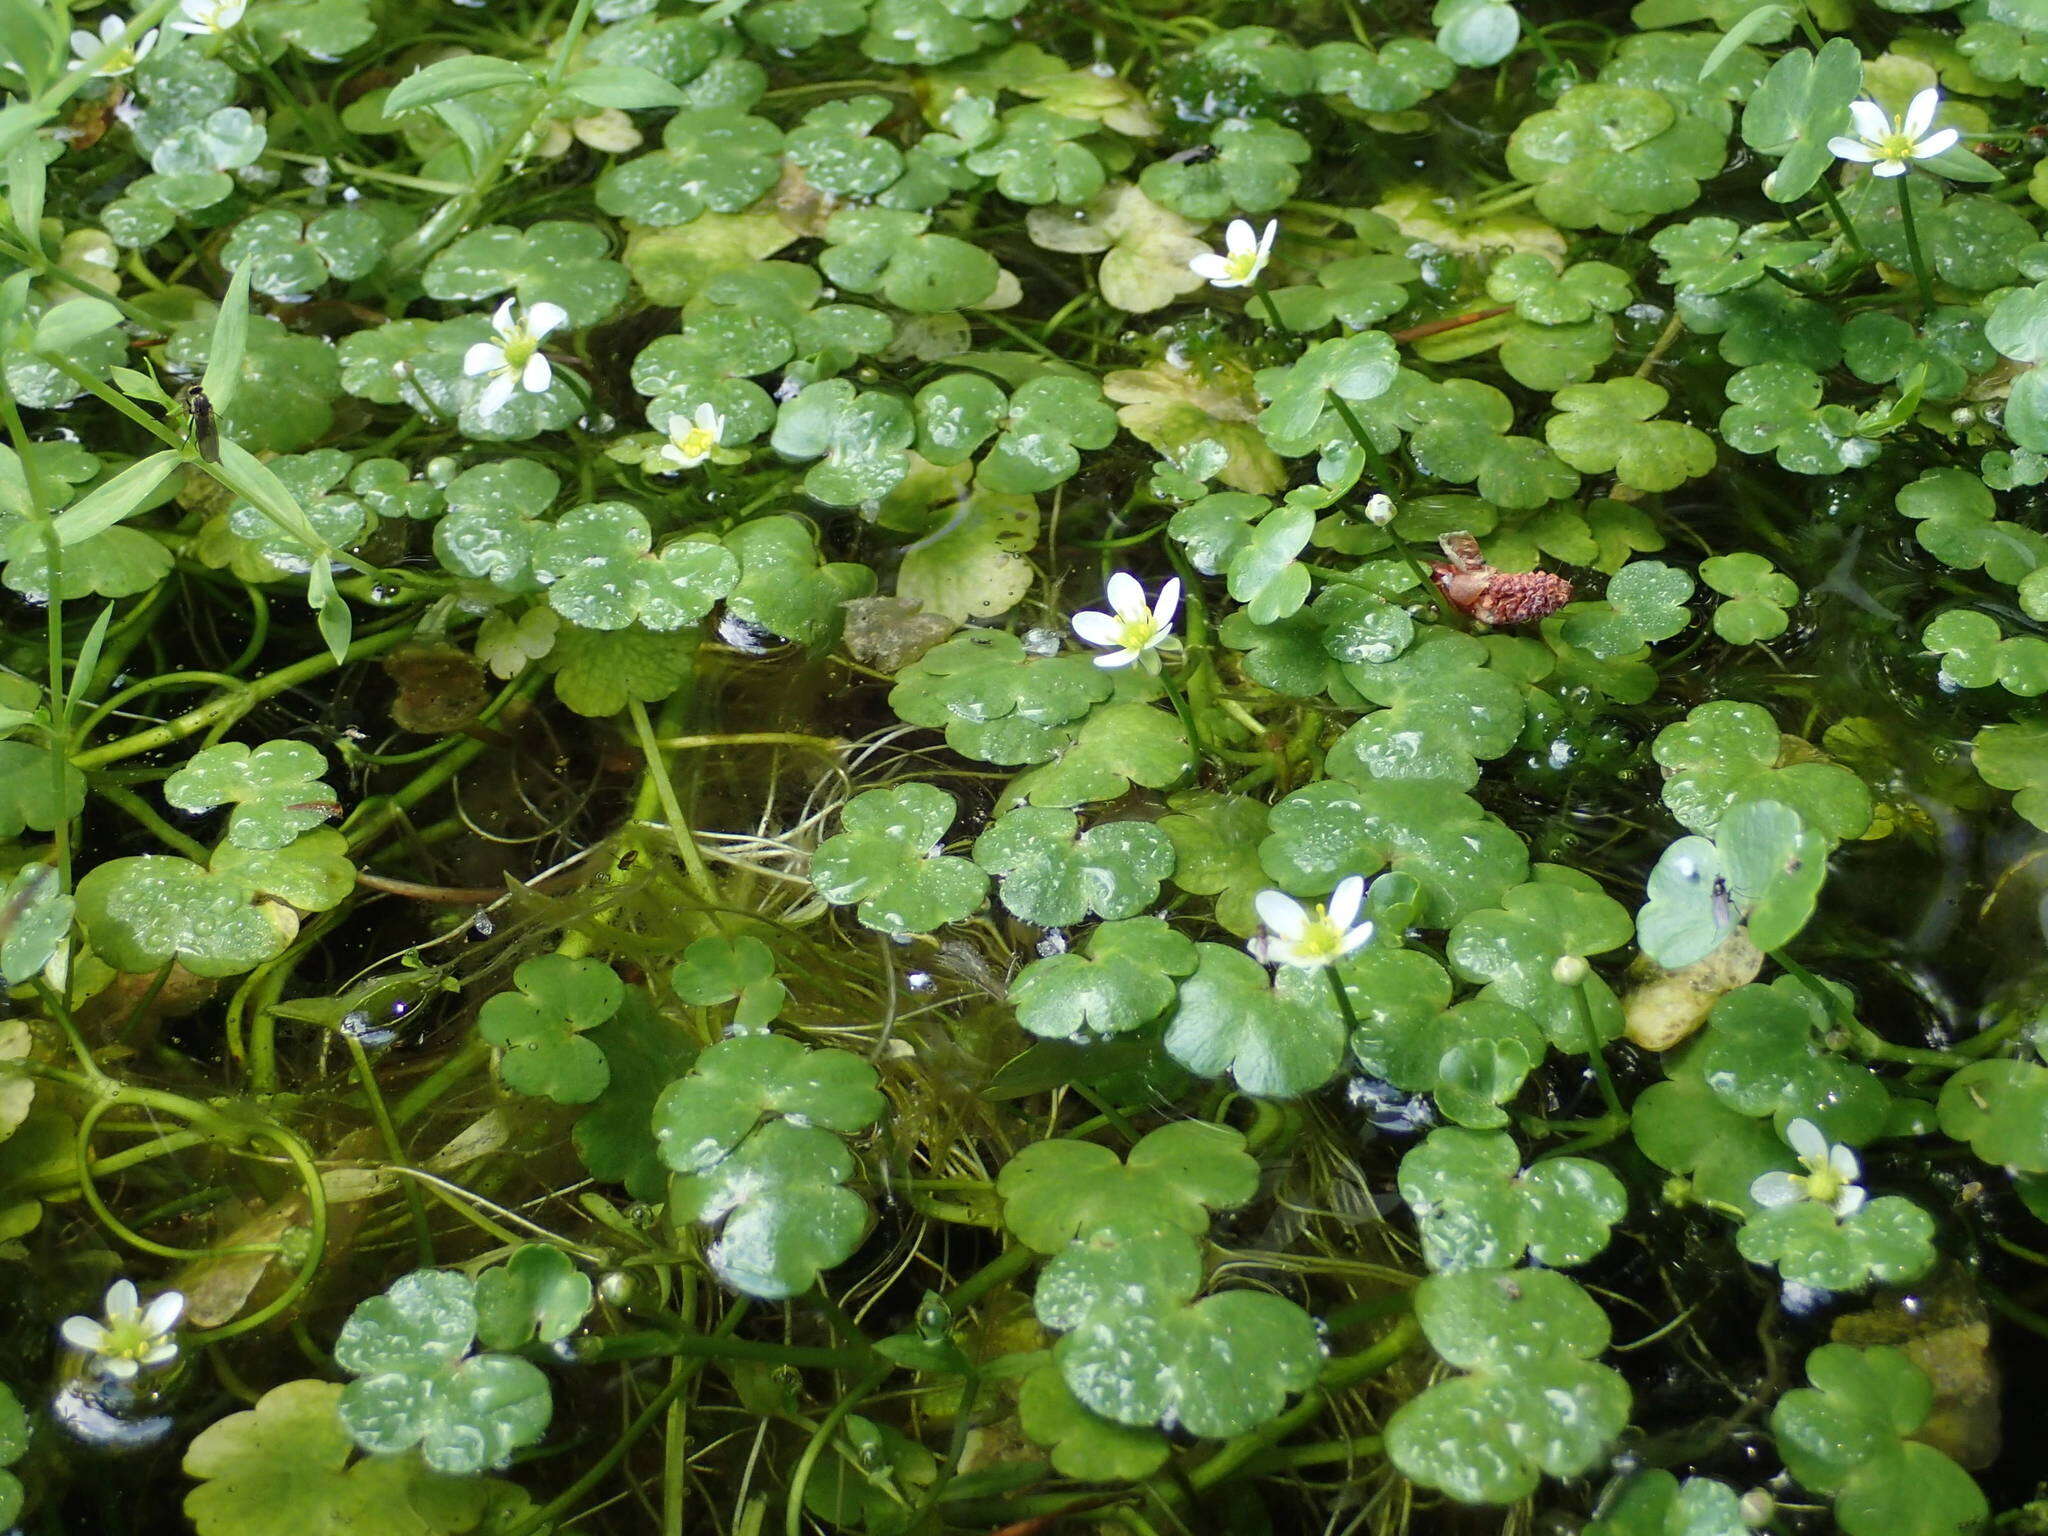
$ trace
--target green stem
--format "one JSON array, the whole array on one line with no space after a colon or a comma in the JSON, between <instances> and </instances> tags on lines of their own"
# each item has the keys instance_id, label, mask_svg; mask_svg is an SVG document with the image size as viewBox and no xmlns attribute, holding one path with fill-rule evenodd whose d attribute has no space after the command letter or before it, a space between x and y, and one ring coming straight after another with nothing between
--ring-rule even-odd
<instances>
[{"instance_id":1,"label":"green stem","mask_svg":"<svg viewBox=\"0 0 2048 1536\"><path fill-rule=\"evenodd\" d=\"M803 1496L818 1460L844 1421L881 1383L896 1368L891 1364L885 1363L868 1372L832 1407L813 1434L793 1472L786 1497L784 1526L785 1536L802 1536L804 1513Z\"/></svg>"},{"instance_id":2,"label":"green stem","mask_svg":"<svg viewBox=\"0 0 2048 1536\"><path fill-rule=\"evenodd\" d=\"M75 768L89 770L161 749L202 732L221 721L242 715L262 702L336 669L340 664L361 661L394 648L410 636L412 626L403 624L356 638L339 664L324 650L213 699L164 724L73 754L71 761Z\"/></svg>"},{"instance_id":3,"label":"green stem","mask_svg":"<svg viewBox=\"0 0 2048 1536\"><path fill-rule=\"evenodd\" d=\"M1903 174L1895 178L1896 193L1904 239L1911 267L1918 285L1920 312L1923 317L1935 303L1932 281L1923 256L1909 189L1911 174Z\"/></svg>"},{"instance_id":4,"label":"green stem","mask_svg":"<svg viewBox=\"0 0 2048 1536\"><path fill-rule=\"evenodd\" d=\"M1585 990L1591 979L1589 972L1585 979L1569 988L1585 1041L1590 1064L1594 1072L1609 1119L1626 1124L1630 1116L1622 1103L1604 1054L1604 1042L1599 1034Z\"/></svg>"},{"instance_id":5,"label":"green stem","mask_svg":"<svg viewBox=\"0 0 2048 1536\"><path fill-rule=\"evenodd\" d=\"M1162 669L1158 676L1173 708L1180 718L1189 735L1190 745L1198 756L1207 756L1209 750L1205 743L1205 739L1185 692L1171 675Z\"/></svg>"},{"instance_id":6,"label":"green stem","mask_svg":"<svg viewBox=\"0 0 2048 1536\"><path fill-rule=\"evenodd\" d=\"M211 853L204 845L168 824L136 792L108 782L94 785L94 793L123 812L146 829L160 842L177 853L203 866L209 862Z\"/></svg>"},{"instance_id":7,"label":"green stem","mask_svg":"<svg viewBox=\"0 0 2048 1536\"><path fill-rule=\"evenodd\" d=\"M629 714L645 760L645 771L652 779L668 822L670 832L691 884L701 901L709 908L716 909L721 903L721 893L696 842L693 830L677 795L658 739L643 703L636 699L629 701Z\"/></svg>"},{"instance_id":8,"label":"green stem","mask_svg":"<svg viewBox=\"0 0 2048 1536\"><path fill-rule=\"evenodd\" d=\"M876 1356L869 1350L784 1345L731 1338L721 1333L708 1334L652 1331L581 1341L574 1358L580 1366L618 1361L680 1357L753 1361L808 1369L859 1370L876 1368Z\"/></svg>"},{"instance_id":9,"label":"green stem","mask_svg":"<svg viewBox=\"0 0 2048 1536\"><path fill-rule=\"evenodd\" d=\"M374 1123L385 1145L387 1154L394 1164L407 1164L409 1160L361 1040L344 1025L341 1033ZM431 1268L435 1262L434 1242L424 1198L415 1182L405 1180L402 1186L414 1228L420 1266Z\"/></svg>"},{"instance_id":10,"label":"green stem","mask_svg":"<svg viewBox=\"0 0 2048 1536\"><path fill-rule=\"evenodd\" d=\"M1863 243L1854 225L1842 207L1835 190L1824 176L1817 184L1815 188L1837 226L1857 254L1865 260L1872 260L1871 253Z\"/></svg>"},{"instance_id":11,"label":"green stem","mask_svg":"<svg viewBox=\"0 0 2048 1536\"><path fill-rule=\"evenodd\" d=\"M1226 1442L1217 1453L1189 1474L1188 1485L1196 1493L1204 1492L1244 1471L1250 1463L1298 1429L1315 1420L1324 1410L1331 1394L1357 1384L1388 1369L1420 1343L1420 1330L1412 1316L1403 1318L1386 1335L1360 1354L1334 1359L1326 1365L1316 1388L1306 1393L1297 1405L1259 1428Z\"/></svg>"},{"instance_id":12,"label":"green stem","mask_svg":"<svg viewBox=\"0 0 2048 1536\"><path fill-rule=\"evenodd\" d=\"M1347 1038L1358 1038L1360 1027L1348 991L1335 965L1324 968L1341 1013L1347 1027Z\"/></svg>"},{"instance_id":13,"label":"green stem","mask_svg":"<svg viewBox=\"0 0 2048 1536\"><path fill-rule=\"evenodd\" d=\"M630 1449L680 1397L702 1366L696 1365L676 1371L667 1385L647 1403L605 1453L567 1488L510 1531L505 1536L536 1536L540 1532L557 1528L557 1522L604 1480L624 1459ZM735 1328L746 1311L743 1304L734 1307L719 1324L721 1334Z\"/></svg>"}]
</instances>

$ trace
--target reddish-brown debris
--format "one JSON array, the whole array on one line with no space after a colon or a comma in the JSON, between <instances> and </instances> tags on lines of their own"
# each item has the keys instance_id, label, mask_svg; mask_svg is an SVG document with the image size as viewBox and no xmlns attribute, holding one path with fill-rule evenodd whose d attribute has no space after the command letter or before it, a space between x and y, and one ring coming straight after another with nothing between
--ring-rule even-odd
<instances>
[{"instance_id":1,"label":"reddish-brown debris","mask_svg":"<svg viewBox=\"0 0 2048 1536\"><path fill-rule=\"evenodd\" d=\"M1439 542L1449 560L1432 565L1432 578L1450 603L1482 624L1499 627L1541 620L1569 603L1574 592L1569 581L1548 571L1503 572L1484 561L1476 540L1467 532L1444 534Z\"/></svg>"}]
</instances>

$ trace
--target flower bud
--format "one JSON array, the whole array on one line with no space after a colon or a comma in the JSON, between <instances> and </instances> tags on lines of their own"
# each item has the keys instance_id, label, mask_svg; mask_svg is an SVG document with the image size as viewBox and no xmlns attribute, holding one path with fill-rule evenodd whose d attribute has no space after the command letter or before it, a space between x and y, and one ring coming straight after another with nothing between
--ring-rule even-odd
<instances>
[{"instance_id":1,"label":"flower bud","mask_svg":"<svg viewBox=\"0 0 2048 1536\"><path fill-rule=\"evenodd\" d=\"M1581 956L1567 954L1559 958L1551 968L1552 979L1561 986L1574 987L1581 985L1590 973L1590 967Z\"/></svg>"},{"instance_id":2,"label":"flower bud","mask_svg":"<svg viewBox=\"0 0 2048 1536\"><path fill-rule=\"evenodd\" d=\"M1374 493L1367 501L1364 510L1364 517L1376 527L1385 527L1391 523L1396 514L1396 508L1392 499L1384 493Z\"/></svg>"}]
</instances>

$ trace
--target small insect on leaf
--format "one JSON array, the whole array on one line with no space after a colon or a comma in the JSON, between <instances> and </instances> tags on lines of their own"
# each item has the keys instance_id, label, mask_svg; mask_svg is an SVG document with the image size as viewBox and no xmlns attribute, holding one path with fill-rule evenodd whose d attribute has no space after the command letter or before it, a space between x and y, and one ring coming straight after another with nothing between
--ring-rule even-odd
<instances>
[{"instance_id":1,"label":"small insect on leaf","mask_svg":"<svg viewBox=\"0 0 2048 1536\"><path fill-rule=\"evenodd\" d=\"M212 401L200 384L190 384L180 390L176 398L186 413L193 441L202 459L209 463L220 463L220 449L217 419Z\"/></svg>"}]
</instances>

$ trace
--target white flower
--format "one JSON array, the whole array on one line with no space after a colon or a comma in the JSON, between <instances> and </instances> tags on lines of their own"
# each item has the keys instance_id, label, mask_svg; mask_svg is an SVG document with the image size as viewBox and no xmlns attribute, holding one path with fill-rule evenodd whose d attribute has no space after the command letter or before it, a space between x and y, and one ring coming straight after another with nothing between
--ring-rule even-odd
<instances>
[{"instance_id":1,"label":"white flower","mask_svg":"<svg viewBox=\"0 0 2048 1536\"><path fill-rule=\"evenodd\" d=\"M1189 260L1190 271L1221 289L1251 286L1266 267L1278 229L1278 220L1269 220L1262 232L1255 232L1248 220L1233 219L1226 228L1224 254L1205 252Z\"/></svg>"},{"instance_id":2,"label":"white flower","mask_svg":"<svg viewBox=\"0 0 2048 1536\"><path fill-rule=\"evenodd\" d=\"M1396 514L1396 507L1391 498L1384 493L1375 493L1367 500L1364 510L1365 519L1376 527L1385 527L1392 522Z\"/></svg>"},{"instance_id":3,"label":"white flower","mask_svg":"<svg viewBox=\"0 0 2048 1536\"><path fill-rule=\"evenodd\" d=\"M566 310L546 301L531 305L523 318L519 316L517 300L508 297L493 315L494 340L475 343L465 354L464 373L473 377L489 377L490 381L478 401L478 412L487 416L502 408L520 388L530 393L543 393L553 381L553 368L539 348L543 338L567 322Z\"/></svg>"},{"instance_id":4,"label":"white flower","mask_svg":"<svg viewBox=\"0 0 2048 1536\"><path fill-rule=\"evenodd\" d=\"M180 18L169 23L174 31L195 35L212 35L225 34L239 25L246 10L247 0L180 0Z\"/></svg>"},{"instance_id":5,"label":"white flower","mask_svg":"<svg viewBox=\"0 0 2048 1536\"><path fill-rule=\"evenodd\" d=\"M1373 936L1374 924L1357 919L1366 888L1363 878L1351 875L1338 885L1326 906L1319 903L1312 911L1276 889L1262 891L1253 903L1267 933L1253 938L1246 946L1261 963L1317 970L1333 964L1365 945Z\"/></svg>"},{"instance_id":6,"label":"white flower","mask_svg":"<svg viewBox=\"0 0 2048 1536\"><path fill-rule=\"evenodd\" d=\"M1073 615L1072 630L1088 645L1112 649L1094 660L1099 668L1119 668L1138 661L1147 671L1158 671L1160 663L1156 651L1172 640L1172 624L1182 591L1178 578L1166 581L1156 602L1148 607L1142 585L1129 573L1116 572L1106 582L1106 593L1112 612L1084 611Z\"/></svg>"},{"instance_id":7,"label":"white flower","mask_svg":"<svg viewBox=\"0 0 2048 1536\"><path fill-rule=\"evenodd\" d=\"M1878 104L1866 99L1852 103L1850 109L1857 135L1830 138L1828 149L1841 159L1873 165L1873 174L1886 178L1904 174L1910 162L1938 156L1958 143L1961 134L1952 127L1930 133L1940 102L1939 92L1931 86L1915 94L1902 117L1890 118Z\"/></svg>"},{"instance_id":8,"label":"white flower","mask_svg":"<svg viewBox=\"0 0 2048 1536\"><path fill-rule=\"evenodd\" d=\"M60 1336L73 1348L92 1355L91 1367L101 1374L122 1381L131 1380L143 1370L160 1368L172 1362L179 1353L175 1333L185 1309L185 1297L178 1291L163 1291L143 1309L135 1284L123 1278L111 1284L104 1299L105 1324L85 1316L70 1316L59 1327Z\"/></svg>"},{"instance_id":9,"label":"white flower","mask_svg":"<svg viewBox=\"0 0 2048 1536\"><path fill-rule=\"evenodd\" d=\"M672 468L669 472L692 469L705 462L718 446L726 421L711 404L707 402L699 405L693 418L673 417L669 424L669 442L659 449L657 457Z\"/></svg>"},{"instance_id":10,"label":"white flower","mask_svg":"<svg viewBox=\"0 0 2048 1536\"><path fill-rule=\"evenodd\" d=\"M1854 1151L1846 1145L1830 1145L1818 1127L1806 1119L1797 1119L1786 1128L1785 1138L1808 1171L1803 1175L1774 1171L1761 1175L1751 1184L1750 1198L1764 1207L1776 1207L1807 1199L1830 1207L1837 1218L1846 1218L1861 1208L1867 1196L1858 1183L1860 1164Z\"/></svg>"},{"instance_id":11,"label":"white flower","mask_svg":"<svg viewBox=\"0 0 2048 1536\"><path fill-rule=\"evenodd\" d=\"M82 29L71 32L70 44L73 55L82 66L106 49L115 48L91 73L98 78L114 78L128 74L148 55L158 40L158 30L151 29L140 36L131 47L117 47L128 24L118 15L110 14L102 19L98 35Z\"/></svg>"}]
</instances>

